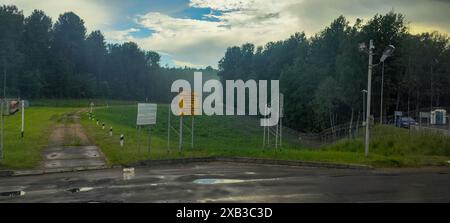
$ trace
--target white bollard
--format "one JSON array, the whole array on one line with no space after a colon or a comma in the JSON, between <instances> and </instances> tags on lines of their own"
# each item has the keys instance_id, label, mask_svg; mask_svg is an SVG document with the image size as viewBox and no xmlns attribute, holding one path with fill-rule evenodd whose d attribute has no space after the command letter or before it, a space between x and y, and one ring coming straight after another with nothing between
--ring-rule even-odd
<instances>
[{"instance_id":1,"label":"white bollard","mask_svg":"<svg viewBox=\"0 0 450 223\"><path fill-rule=\"evenodd\" d=\"M109 132L109 133L110 138L113 134L113 130L111 125Z\"/></svg>"}]
</instances>

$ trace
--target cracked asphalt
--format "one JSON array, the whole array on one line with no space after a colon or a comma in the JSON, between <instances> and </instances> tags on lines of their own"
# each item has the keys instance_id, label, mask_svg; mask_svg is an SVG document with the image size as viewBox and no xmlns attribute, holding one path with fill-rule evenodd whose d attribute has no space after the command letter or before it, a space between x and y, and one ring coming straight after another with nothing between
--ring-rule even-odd
<instances>
[{"instance_id":1,"label":"cracked asphalt","mask_svg":"<svg viewBox=\"0 0 450 223\"><path fill-rule=\"evenodd\" d=\"M20 203L25 202L190 202L450 202L450 168L446 167L411 169L386 169L362 170L313 168L219 162L135 168L134 173L118 168L88 171L14 177L0 177L0 202Z\"/></svg>"}]
</instances>

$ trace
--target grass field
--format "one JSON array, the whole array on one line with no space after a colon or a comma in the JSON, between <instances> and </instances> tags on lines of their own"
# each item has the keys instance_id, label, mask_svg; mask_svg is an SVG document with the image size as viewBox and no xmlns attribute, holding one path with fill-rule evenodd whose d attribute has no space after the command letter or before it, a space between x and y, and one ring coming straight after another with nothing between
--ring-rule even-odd
<instances>
[{"instance_id":1,"label":"grass field","mask_svg":"<svg viewBox=\"0 0 450 223\"><path fill-rule=\"evenodd\" d=\"M38 166L41 159L41 151L48 146L49 133L51 126L58 122L58 120L63 114L75 109L71 108L60 108L38 107L32 107L25 110L25 138L20 138L21 122L21 113L17 113L14 115L5 117L5 131L4 144L5 148L4 153L4 161L0 165L0 169L19 169L34 168Z\"/></svg>"},{"instance_id":2,"label":"grass field","mask_svg":"<svg viewBox=\"0 0 450 223\"><path fill-rule=\"evenodd\" d=\"M190 157L217 156L239 156L293 160L318 161L342 163L368 164L380 167L393 167L431 165L448 165L450 142L450 138L438 135L427 135L416 133L411 134L406 130L385 126L379 126L374 129L371 153L369 157L364 157L362 138L354 140L343 140L331 145L316 149L310 149L298 143L295 134L284 134L283 148L280 152L272 148L262 149L262 127L258 126L258 120L253 118L234 116L200 116L195 118L195 148L190 147L190 134L188 130L184 130L184 148L182 153L178 153L178 137L172 130L171 135L170 151L167 147L167 127L168 107L159 105L158 110L158 116L157 125L151 128L151 152L147 152L148 129L142 129L139 136L135 124L137 111L136 106L115 106L95 110L96 118L106 123L106 129L102 130L94 121L88 119L86 114L81 118L86 130L96 144L100 146L108 158L109 164L127 164L141 160ZM125 134L125 145L122 149L119 145L119 134ZM172 116L171 125L178 130L178 117ZM111 125L113 127L114 137L108 137L108 130ZM186 126L190 126L191 119L187 117L184 122Z\"/></svg>"},{"instance_id":3,"label":"grass field","mask_svg":"<svg viewBox=\"0 0 450 223\"><path fill-rule=\"evenodd\" d=\"M268 158L291 160L318 161L340 163L368 164L378 167L394 167L440 165L447 165L450 158L450 137L437 134L415 132L388 126L377 126L372 130L370 157L364 156L362 135L352 140L345 139L319 148L310 148L299 143L296 132L286 128L283 135L283 146L281 151L273 148L262 148L262 141L263 129L259 125L259 119L253 117L233 116L196 116L195 121L195 146L191 149L191 136L189 130L191 123L190 117L184 117L185 128L184 130L183 153L178 152L178 136L175 131L171 131L170 150L167 144L167 128L168 106L159 104L157 125L151 127L151 150L147 152L148 134L149 128L142 129L140 135L135 125L137 109L135 103L131 102L112 101L108 102L108 108L100 101L94 101L99 107L95 111L96 118L107 125L104 130L92 120L88 120L87 114L82 115L81 122L91 141L98 145L105 154L110 165L121 164L128 164L142 160L191 157L220 156L230 157L234 156ZM48 146L49 135L51 128L63 118L65 114L72 113L87 105L92 100L41 100L33 101L32 105L38 104L45 107L37 107L33 106L26 110L25 138L20 139L20 132L21 114L7 116L5 120L5 159L0 165L0 169L26 169L38 167L42 150ZM179 125L179 118L171 115L171 126L178 131ZM122 149L119 144L119 134L125 134L125 145ZM113 126L113 138L108 135L109 126Z\"/></svg>"}]
</instances>

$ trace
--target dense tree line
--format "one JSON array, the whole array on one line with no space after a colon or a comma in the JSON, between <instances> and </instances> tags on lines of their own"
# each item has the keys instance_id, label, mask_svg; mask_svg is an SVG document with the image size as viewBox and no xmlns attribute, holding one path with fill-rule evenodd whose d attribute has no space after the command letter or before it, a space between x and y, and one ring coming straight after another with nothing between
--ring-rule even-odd
<instances>
[{"instance_id":1,"label":"dense tree line","mask_svg":"<svg viewBox=\"0 0 450 223\"><path fill-rule=\"evenodd\" d=\"M16 6L0 6L0 69L1 73L0 88L5 91L7 97L37 98L98 98L144 100L163 102L169 102L170 83L176 79L192 77L195 69L185 68L163 68L159 66L160 56L157 52L142 50L137 44L130 42L119 44L106 44L104 35L99 31L87 32L83 20L72 12L61 14L55 24L43 11L35 10L29 17L24 17L23 13ZM216 71L210 68L199 70L213 77ZM2 89L5 80L6 89Z\"/></svg>"},{"instance_id":2,"label":"dense tree line","mask_svg":"<svg viewBox=\"0 0 450 223\"><path fill-rule=\"evenodd\" d=\"M394 55L386 60L384 82L384 105L383 114L390 116L395 110L414 113L425 107L450 106L450 50L448 37L437 32L414 35L410 34L403 15L391 12L385 15L376 15L365 23L358 19L353 26L342 16L333 21L329 26L310 38L306 37L304 33L296 33L288 39L269 43L263 47L256 47L252 43L228 48L224 56L219 63L219 75L222 80L239 79L280 80L281 91L285 94L285 112L288 125L294 128L305 131L318 131L342 123L355 122L362 113L363 97L361 91L367 88L367 77L368 55L358 50L358 44L373 39L375 46L374 64L378 62L386 46L393 44L396 48ZM376 118L380 116L381 66L375 66L373 71L372 112Z\"/></svg>"}]
</instances>

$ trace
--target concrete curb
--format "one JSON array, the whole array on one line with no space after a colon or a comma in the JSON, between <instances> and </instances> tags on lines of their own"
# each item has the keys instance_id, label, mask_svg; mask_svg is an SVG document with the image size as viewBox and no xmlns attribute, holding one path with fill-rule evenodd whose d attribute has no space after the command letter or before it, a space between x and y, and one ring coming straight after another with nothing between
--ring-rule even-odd
<instances>
[{"instance_id":1,"label":"concrete curb","mask_svg":"<svg viewBox=\"0 0 450 223\"><path fill-rule=\"evenodd\" d=\"M374 169L372 166L364 165L331 163L321 162L305 161L283 160L256 158L242 157L199 157L195 158L170 159L156 160L148 160L142 161L129 165L115 166L111 167L105 166L80 167L68 168L44 169L26 170L19 170L15 171L11 170L0 170L0 177L29 176L56 173L60 173L107 169L112 168L135 167L155 166L170 165L197 163L223 162L253 164L272 165L294 166L303 167L330 168L339 169L369 170Z\"/></svg>"},{"instance_id":2,"label":"concrete curb","mask_svg":"<svg viewBox=\"0 0 450 223\"><path fill-rule=\"evenodd\" d=\"M176 164L200 163L217 162L245 163L250 164L278 165L290 166L311 167L343 169L369 170L374 168L368 165L348 164L331 163L323 162L306 161L284 160L268 159L260 158L238 157L200 157L196 158L177 159L155 160L151 160L141 161L134 164L130 165L131 167L148 166L154 166Z\"/></svg>"},{"instance_id":3,"label":"concrete curb","mask_svg":"<svg viewBox=\"0 0 450 223\"><path fill-rule=\"evenodd\" d=\"M14 171L6 170L0 170L0 177L5 177L12 176L14 173Z\"/></svg>"}]
</instances>

